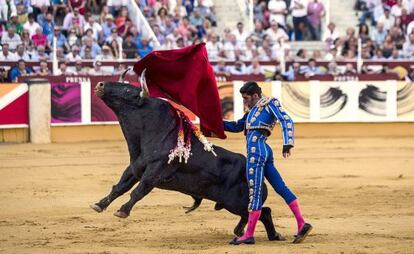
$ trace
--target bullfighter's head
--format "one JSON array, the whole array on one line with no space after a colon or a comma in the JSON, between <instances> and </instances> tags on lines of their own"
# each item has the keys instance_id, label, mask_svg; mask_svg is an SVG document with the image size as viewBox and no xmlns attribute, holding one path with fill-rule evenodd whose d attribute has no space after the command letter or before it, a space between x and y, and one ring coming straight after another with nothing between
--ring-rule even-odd
<instances>
[{"instance_id":1,"label":"bullfighter's head","mask_svg":"<svg viewBox=\"0 0 414 254\"><path fill-rule=\"evenodd\" d=\"M105 103L109 107L116 112L120 110L123 106L130 105L136 105L143 98L148 96L148 89L146 85L145 76L145 69L142 74L141 79L142 89L131 85L131 84L124 82L125 76L130 69L126 69L121 75L117 82L109 81L105 82L105 81L98 83L95 88L95 94L102 99Z\"/></svg>"}]
</instances>

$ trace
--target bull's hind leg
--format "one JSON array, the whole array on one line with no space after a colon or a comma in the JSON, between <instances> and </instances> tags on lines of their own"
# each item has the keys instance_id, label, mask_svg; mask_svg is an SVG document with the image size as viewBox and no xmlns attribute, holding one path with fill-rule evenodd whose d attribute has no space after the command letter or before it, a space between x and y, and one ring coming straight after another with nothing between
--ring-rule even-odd
<instances>
[{"instance_id":1,"label":"bull's hind leg","mask_svg":"<svg viewBox=\"0 0 414 254\"><path fill-rule=\"evenodd\" d=\"M279 241L284 241L285 239L280 233L276 232L276 230L274 226L271 214L271 209L268 207L262 207L262 212L260 217L260 221L264 224L267 234L269 240L272 241L276 240Z\"/></svg>"},{"instance_id":2,"label":"bull's hind leg","mask_svg":"<svg viewBox=\"0 0 414 254\"><path fill-rule=\"evenodd\" d=\"M126 168L117 184L113 186L111 192L97 203L91 205L90 207L96 211L101 212L107 208L114 200L128 191L138 182L138 179L134 176L133 172L133 168L131 165Z\"/></svg>"}]
</instances>

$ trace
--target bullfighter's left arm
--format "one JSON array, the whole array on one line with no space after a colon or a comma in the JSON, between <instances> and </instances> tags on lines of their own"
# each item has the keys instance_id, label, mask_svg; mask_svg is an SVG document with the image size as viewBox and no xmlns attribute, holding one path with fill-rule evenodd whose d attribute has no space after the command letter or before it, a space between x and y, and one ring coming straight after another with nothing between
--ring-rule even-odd
<instances>
[{"instance_id":1,"label":"bullfighter's left arm","mask_svg":"<svg viewBox=\"0 0 414 254\"><path fill-rule=\"evenodd\" d=\"M268 104L269 107L271 111L272 112L279 122L282 129L283 142L283 146L289 146L293 147L294 145L294 126L293 122L291 118L282 108L280 103L277 99L273 98Z\"/></svg>"}]
</instances>

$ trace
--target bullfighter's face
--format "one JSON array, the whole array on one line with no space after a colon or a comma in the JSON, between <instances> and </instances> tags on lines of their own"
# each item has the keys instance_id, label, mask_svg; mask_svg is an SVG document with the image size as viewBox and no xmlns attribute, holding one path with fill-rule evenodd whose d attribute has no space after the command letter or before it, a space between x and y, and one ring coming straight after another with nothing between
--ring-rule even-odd
<instances>
[{"instance_id":1,"label":"bullfighter's face","mask_svg":"<svg viewBox=\"0 0 414 254\"><path fill-rule=\"evenodd\" d=\"M95 94L103 100L111 109L115 110L119 110L123 105L130 104L130 105L136 103L140 99L140 95L141 89L133 86L129 84L118 82L99 82L95 88Z\"/></svg>"},{"instance_id":2,"label":"bullfighter's face","mask_svg":"<svg viewBox=\"0 0 414 254\"><path fill-rule=\"evenodd\" d=\"M257 102L260 98L258 94L249 95L245 93L242 94L243 100L243 102L245 106L249 109L251 109Z\"/></svg>"}]
</instances>

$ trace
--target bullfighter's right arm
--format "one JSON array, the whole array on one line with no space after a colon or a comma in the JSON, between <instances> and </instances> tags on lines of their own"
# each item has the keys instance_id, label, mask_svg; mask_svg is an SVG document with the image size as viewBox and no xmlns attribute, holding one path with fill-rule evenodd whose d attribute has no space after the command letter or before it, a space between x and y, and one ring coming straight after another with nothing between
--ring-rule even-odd
<instances>
[{"instance_id":1,"label":"bullfighter's right arm","mask_svg":"<svg viewBox=\"0 0 414 254\"><path fill-rule=\"evenodd\" d=\"M247 112L243 117L244 118L237 120L239 121L223 121L224 123L224 129L225 131L234 132L240 132L244 130L246 120L247 116Z\"/></svg>"}]
</instances>

